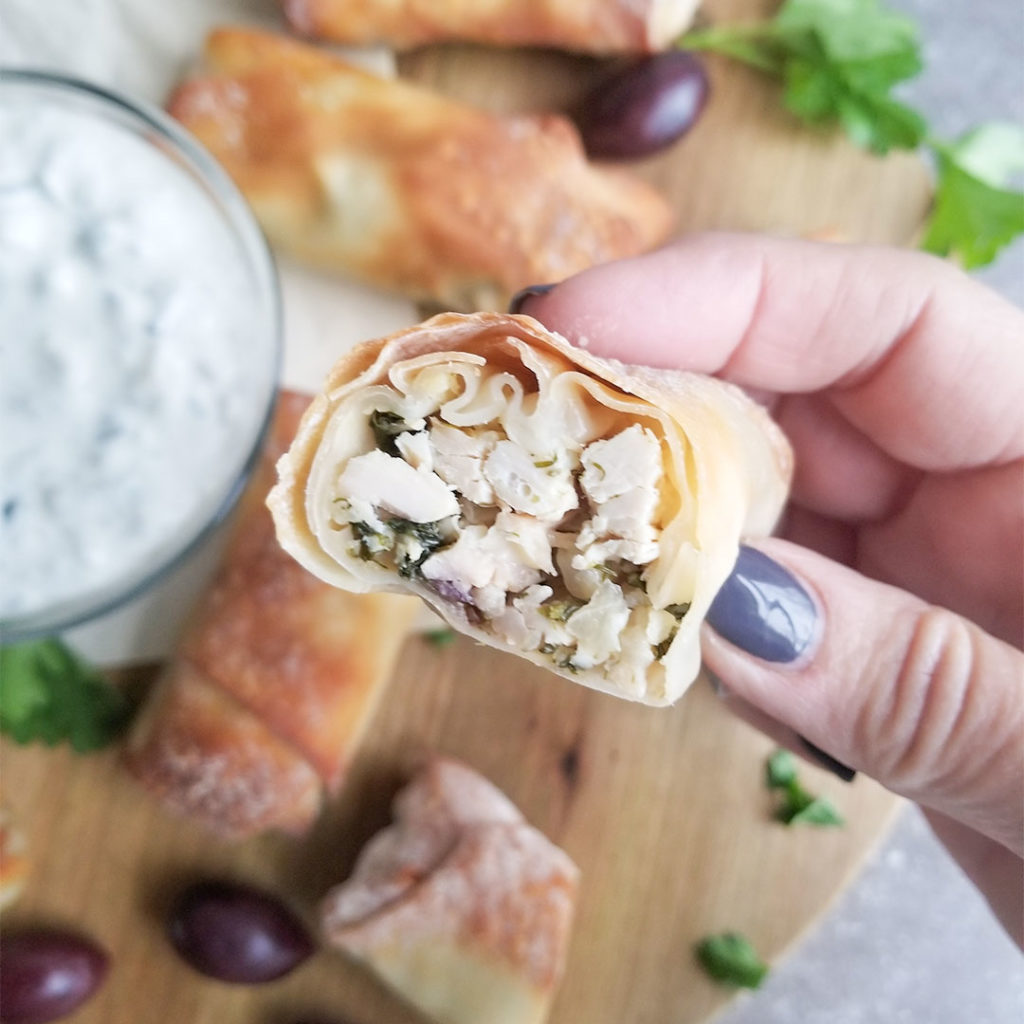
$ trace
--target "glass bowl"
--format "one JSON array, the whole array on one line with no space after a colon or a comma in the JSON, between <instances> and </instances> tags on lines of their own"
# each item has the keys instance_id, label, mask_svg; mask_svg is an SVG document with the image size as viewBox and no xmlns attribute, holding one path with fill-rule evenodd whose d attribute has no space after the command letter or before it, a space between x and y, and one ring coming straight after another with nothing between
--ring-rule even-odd
<instances>
[{"instance_id":1,"label":"glass bowl","mask_svg":"<svg viewBox=\"0 0 1024 1024\"><path fill-rule=\"evenodd\" d=\"M161 111L89 83L45 72L0 69L0 345L0 641L6 644L60 631L89 620L152 588L230 512L255 462L275 404L282 354L281 302L274 263L253 215L231 180L199 143Z\"/></svg>"}]
</instances>

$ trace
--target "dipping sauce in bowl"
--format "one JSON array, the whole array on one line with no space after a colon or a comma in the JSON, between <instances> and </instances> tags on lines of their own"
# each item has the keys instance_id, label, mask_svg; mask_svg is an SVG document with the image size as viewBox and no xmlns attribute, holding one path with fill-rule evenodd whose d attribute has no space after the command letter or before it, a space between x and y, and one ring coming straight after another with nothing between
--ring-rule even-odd
<instances>
[{"instance_id":1,"label":"dipping sauce in bowl","mask_svg":"<svg viewBox=\"0 0 1024 1024\"><path fill-rule=\"evenodd\" d=\"M5 641L71 626L117 604L159 578L229 509L244 482L272 410L280 361L280 304L272 261L246 205L214 161L165 115L85 84L33 72L0 72L0 485L0 635Z\"/></svg>"}]
</instances>

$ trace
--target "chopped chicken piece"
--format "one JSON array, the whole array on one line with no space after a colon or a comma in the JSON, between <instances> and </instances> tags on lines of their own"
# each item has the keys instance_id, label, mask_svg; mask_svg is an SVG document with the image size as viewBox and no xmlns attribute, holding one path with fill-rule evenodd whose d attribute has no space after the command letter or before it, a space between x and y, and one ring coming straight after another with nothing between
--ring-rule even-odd
<instances>
[{"instance_id":1,"label":"chopped chicken piece","mask_svg":"<svg viewBox=\"0 0 1024 1024\"><path fill-rule=\"evenodd\" d=\"M378 449L351 459L339 476L337 490L339 496L350 499L359 495L370 495L374 506L414 523L431 523L460 513L458 498L436 474L417 470L402 458L391 456Z\"/></svg>"},{"instance_id":2,"label":"chopped chicken piece","mask_svg":"<svg viewBox=\"0 0 1024 1024\"><path fill-rule=\"evenodd\" d=\"M523 512L541 519L559 520L565 513L577 507L579 501L572 476L567 467L546 464L546 460L538 460L522 447L508 440L497 443L484 462L484 473L499 499L512 510Z\"/></svg>"},{"instance_id":3,"label":"chopped chicken piece","mask_svg":"<svg viewBox=\"0 0 1024 1024\"><path fill-rule=\"evenodd\" d=\"M435 420L431 424L428 438L433 450L433 467L436 473L466 499L477 504L486 505L495 503L494 491L483 472L483 461L501 435L494 431L489 430L474 432L459 429Z\"/></svg>"}]
</instances>

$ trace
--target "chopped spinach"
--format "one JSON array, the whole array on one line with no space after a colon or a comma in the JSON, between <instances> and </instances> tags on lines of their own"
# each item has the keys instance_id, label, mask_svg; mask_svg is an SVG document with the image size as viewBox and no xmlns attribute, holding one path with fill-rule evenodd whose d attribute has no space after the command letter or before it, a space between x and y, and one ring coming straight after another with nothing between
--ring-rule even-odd
<instances>
[{"instance_id":1,"label":"chopped spinach","mask_svg":"<svg viewBox=\"0 0 1024 1024\"><path fill-rule=\"evenodd\" d=\"M403 417L395 413L384 410L374 410L369 416L369 423L374 435L377 448L390 456L401 457L396 444L396 438L403 433L416 432L408 424Z\"/></svg>"}]
</instances>

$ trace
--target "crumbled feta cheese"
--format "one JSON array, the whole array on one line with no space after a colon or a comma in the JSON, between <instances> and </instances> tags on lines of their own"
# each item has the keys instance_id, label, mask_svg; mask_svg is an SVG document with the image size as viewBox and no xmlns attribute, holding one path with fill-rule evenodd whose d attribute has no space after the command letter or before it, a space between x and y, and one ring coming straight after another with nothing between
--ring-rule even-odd
<instances>
[{"instance_id":1,"label":"crumbled feta cheese","mask_svg":"<svg viewBox=\"0 0 1024 1024\"><path fill-rule=\"evenodd\" d=\"M602 663L621 649L620 635L629 620L630 611L625 602L621 588L612 582L605 580L599 585L589 603L581 608L570 617L567 623L568 631L577 641L577 652L572 662L579 668L590 668Z\"/></svg>"}]
</instances>

